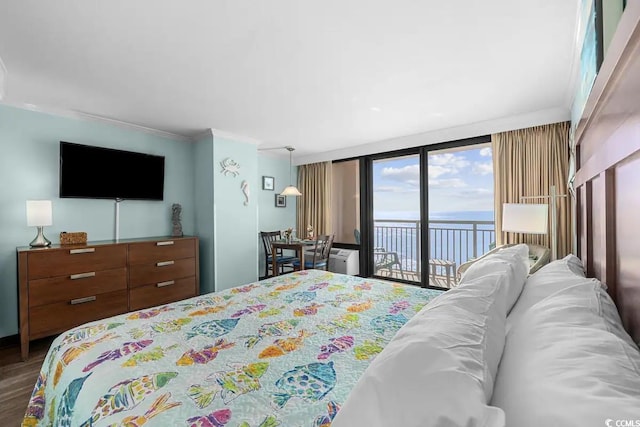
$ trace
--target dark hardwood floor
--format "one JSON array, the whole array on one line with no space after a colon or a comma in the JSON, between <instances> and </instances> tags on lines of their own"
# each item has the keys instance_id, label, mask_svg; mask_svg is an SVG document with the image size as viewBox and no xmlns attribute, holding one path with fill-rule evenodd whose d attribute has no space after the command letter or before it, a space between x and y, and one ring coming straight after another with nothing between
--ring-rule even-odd
<instances>
[{"instance_id":1,"label":"dark hardwood floor","mask_svg":"<svg viewBox=\"0 0 640 427\"><path fill-rule=\"evenodd\" d=\"M42 364L52 341L56 337L51 337L31 342L29 359L25 362L21 361L19 345L15 344L0 348L0 426L7 427L20 426Z\"/></svg>"}]
</instances>

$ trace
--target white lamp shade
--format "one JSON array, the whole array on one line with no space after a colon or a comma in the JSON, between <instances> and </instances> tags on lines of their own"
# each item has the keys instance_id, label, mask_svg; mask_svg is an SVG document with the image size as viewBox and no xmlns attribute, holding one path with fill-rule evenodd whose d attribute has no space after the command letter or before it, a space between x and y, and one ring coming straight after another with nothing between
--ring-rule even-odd
<instances>
[{"instance_id":1,"label":"white lamp shade","mask_svg":"<svg viewBox=\"0 0 640 427\"><path fill-rule=\"evenodd\" d=\"M294 186L288 186L279 194L282 196L300 196L303 194Z\"/></svg>"},{"instance_id":2,"label":"white lamp shade","mask_svg":"<svg viewBox=\"0 0 640 427\"><path fill-rule=\"evenodd\" d=\"M548 204L503 204L502 227L502 231L535 234L548 234Z\"/></svg>"},{"instance_id":3,"label":"white lamp shade","mask_svg":"<svg viewBox=\"0 0 640 427\"><path fill-rule=\"evenodd\" d=\"M27 223L28 226L52 226L52 202L49 200L30 200L26 201Z\"/></svg>"}]
</instances>

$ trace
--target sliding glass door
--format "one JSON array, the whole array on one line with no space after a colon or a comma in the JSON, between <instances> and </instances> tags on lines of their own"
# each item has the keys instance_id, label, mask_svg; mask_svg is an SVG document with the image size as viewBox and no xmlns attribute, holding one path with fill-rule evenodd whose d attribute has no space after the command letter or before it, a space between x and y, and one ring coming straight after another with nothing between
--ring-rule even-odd
<instances>
[{"instance_id":1,"label":"sliding glass door","mask_svg":"<svg viewBox=\"0 0 640 427\"><path fill-rule=\"evenodd\" d=\"M421 283L421 266L420 175L420 154L412 154L401 156L374 160L372 165L373 215L373 241L371 254L374 270L374 275Z\"/></svg>"},{"instance_id":2,"label":"sliding glass door","mask_svg":"<svg viewBox=\"0 0 640 427\"><path fill-rule=\"evenodd\" d=\"M391 154L371 156L369 164L369 190L371 218L368 218L368 255L373 276L435 287L450 288L458 284L457 270L460 265L483 254L495 245L493 205L493 169L490 144L477 142L487 142L488 138L483 140L469 140L422 147Z\"/></svg>"},{"instance_id":3,"label":"sliding glass door","mask_svg":"<svg viewBox=\"0 0 640 427\"><path fill-rule=\"evenodd\" d=\"M429 244L428 259L428 281L430 286L450 288L456 285L458 280L456 272L460 265L485 253L495 242L493 206L493 169L490 145L468 146L451 149L427 151L428 177L428 240Z\"/></svg>"}]
</instances>

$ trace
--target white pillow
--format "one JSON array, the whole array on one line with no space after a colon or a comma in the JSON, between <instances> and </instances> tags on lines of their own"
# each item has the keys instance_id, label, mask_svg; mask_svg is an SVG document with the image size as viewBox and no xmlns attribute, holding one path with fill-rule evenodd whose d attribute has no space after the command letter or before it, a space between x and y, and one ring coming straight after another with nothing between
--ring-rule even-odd
<instances>
[{"instance_id":1,"label":"white pillow","mask_svg":"<svg viewBox=\"0 0 640 427\"><path fill-rule=\"evenodd\" d=\"M551 261L534 274L541 275L556 273L560 274L564 273L570 276L574 276L585 277L585 270L582 262L575 254L570 254L561 259L552 261Z\"/></svg>"},{"instance_id":2,"label":"white pillow","mask_svg":"<svg viewBox=\"0 0 640 427\"><path fill-rule=\"evenodd\" d=\"M585 275L582 263L575 255L570 254L560 260L553 261L543 267L535 273L527 278L522 291L518 300L509 314L507 320L507 333L530 307L560 290L584 281Z\"/></svg>"},{"instance_id":3,"label":"white pillow","mask_svg":"<svg viewBox=\"0 0 640 427\"><path fill-rule=\"evenodd\" d=\"M507 275L491 274L474 280L466 286L452 289L434 299L404 325L365 371L333 421L331 427L367 427L398 426L407 427L466 426L504 427L504 416L500 410L486 405L491 397L496 372L504 344L506 319L504 297L507 287Z\"/></svg>"},{"instance_id":4,"label":"white pillow","mask_svg":"<svg viewBox=\"0 0 640 427\"><path fill-rule=\"evenodd\" d=\"M569 427L604 426L607 419L640 420L640 352L623 330L613 302L597 280L583 278L581 282L560 290L529 308L508 334L494 389L492 404L504 409L507 425L522 427L557 426Z\"/></svg>"},{"instance_id":5,"label":"white pillow","mask_svg":"<svg viewBox=\"0 0 640 427\"><path fill-rule=\"evenodd\" d=\"M508 277L508 284L507 291L505 295L506 301L506 312L509 313L520 295L529 271L529 250L527 244L519 244L502 249L483 258L474 263L467 269L460 282L459 286L463 286L469 281L479 277L494 273L506 274Z\"/></svg>"}]
</instances>

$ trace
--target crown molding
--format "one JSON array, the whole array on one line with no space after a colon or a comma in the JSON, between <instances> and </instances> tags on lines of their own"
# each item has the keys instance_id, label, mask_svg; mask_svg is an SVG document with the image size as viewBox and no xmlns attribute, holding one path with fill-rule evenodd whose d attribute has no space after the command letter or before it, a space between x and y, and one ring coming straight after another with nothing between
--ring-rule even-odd
<instances>
[{"instance_id":1,"label":"crown molding","mask_svg":"<svg viewBox=\"0 0 640 427\"><path fill-rule=\"evenodd\" d=\"M195 134L190 137L193 142L196 142L204 138L210 137L214 136L213 135L212 129L208 128L210 129L206 129L202 132Z\"/></svg>"},{"instance_id":2,"label":"crown molding","mask_svg":"<svg viewBox=\"0 0 640 427\"><path fill-rule=\"evenodd\" d=\"M192 138L188 136L173 133L140 125L122 121L88 113L71 110L62 109L45 106L26 103L19 103L3 101L1 104L10 106L22 109L51 115L79 120L96 122L110 125L125 129L149 134L178 141L188 142L192 142Z\"/></svg>"},{"instance_id":3,"label":"crown molding","mask_svg":"<svg viewBox=\"0 0 640 427\"><path fill-rule=\"evenodd\" d=\"M293 159L293 165L299 165L336 160L388 152L403 149L428 145L508 131L570 120L570 112L568 108L559 107L525 114L501 118L454 127L363 144L347 148L306 155Z\"/></svg>"},{"instance_id":4,"label":"crown molding","mask_svg":"<svg viewBox=\"0 0 640 427\"><path fill-rule=\"evenodd\" d=\"M242 142L254 145L259 145L263 142L257 139L221 130L213 128L209 129L209 130L214 137L218 137L232 140L236 142Z\"/></svg>"}]
</instances>

